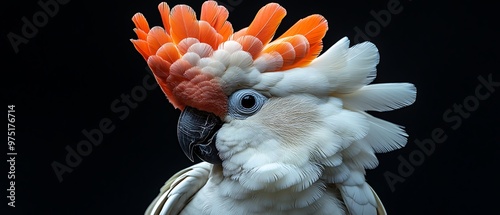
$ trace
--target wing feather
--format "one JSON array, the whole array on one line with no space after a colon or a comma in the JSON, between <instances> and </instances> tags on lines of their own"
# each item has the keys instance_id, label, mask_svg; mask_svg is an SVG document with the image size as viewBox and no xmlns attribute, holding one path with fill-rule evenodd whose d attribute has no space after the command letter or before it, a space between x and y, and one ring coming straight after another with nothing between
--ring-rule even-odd
<instances>
[{"instance_id":1,"label":"wing feather","mask_svg":"<svg viewBox=\"0 0 500 215\"><path fill-rule=\"evenodd\" d=\"M208 180L212 165L206 162L202 162L180 171L170 178L160 190L160 194L155 198L146 211L144 215L173 214L179 214L190 200L192 196L196 193L205 185Z\"/></svg>"}]
</instances>

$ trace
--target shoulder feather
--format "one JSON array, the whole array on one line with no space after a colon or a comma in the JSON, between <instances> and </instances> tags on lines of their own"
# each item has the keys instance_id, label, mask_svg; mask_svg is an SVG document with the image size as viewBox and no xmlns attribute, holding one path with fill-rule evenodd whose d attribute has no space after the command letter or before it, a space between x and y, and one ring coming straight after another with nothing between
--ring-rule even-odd
<instances>
[{"instance_id":1,"label":"shoulder feather","mask_svg":"<svg viewBox=\"0 0 500 215\"><path fill-rule=\"evenodd\" d=\"M190 200L192 196L196 193L205 185L208 180L212 166L212 164L202 162L180 171L170 178L160 190L160 194L156 197L147 209L144 215L171 214L179 214Z\"/></svg>"}]
</instances>

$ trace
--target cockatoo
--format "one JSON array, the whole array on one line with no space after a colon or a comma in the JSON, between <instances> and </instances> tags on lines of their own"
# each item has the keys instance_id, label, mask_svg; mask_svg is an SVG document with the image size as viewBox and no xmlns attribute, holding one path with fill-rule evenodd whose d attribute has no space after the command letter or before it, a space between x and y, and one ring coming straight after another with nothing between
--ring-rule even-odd
<instances>
[{"instance_id":1,"label":"cockatoo","mask_svg":"<svg viewBox=\"0 0 500 215\"><path fill-rule=\"evenodd\" d=\"M158 7L163 26L150 27L143 14L137 12L132 19L138 39L130 39L135 48L144 58L169 102L181 111L177 131L180 147L188 158L193 161L195 155L203 161L178 172L168 180L157 197L146 210L146 214L209 214L213 215L264 214L385 214L384 207L376 193L365 180L366 169L373 169L379 164L375 153L387 152L403 147L408 139L403 127L370 115L365 111L389 111L412 104L416 97L416 88L411 83L392 83L370 84L375 78L379 55L376 46L370 42L364 42L350 47L349 40L344 37L322 53L322 40L328 28L327 20L317 13L299 20L280 36L273 40L274 34L287 11L277 3L270 3L262 7L248 27L235 32L228 20L229 11L215 1L207 1L202 4L199 20L192 7L182 4L171 7L163 1Z\"/></svg>"}]
</instances>

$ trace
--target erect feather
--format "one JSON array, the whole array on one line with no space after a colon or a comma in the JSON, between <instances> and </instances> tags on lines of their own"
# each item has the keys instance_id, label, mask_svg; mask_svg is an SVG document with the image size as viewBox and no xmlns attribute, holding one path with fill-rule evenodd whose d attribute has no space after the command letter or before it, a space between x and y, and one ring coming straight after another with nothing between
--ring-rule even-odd
<instances>
[{"instance_id":1,"label":"erect feather","mask_svg":"<svg viewBox=\"0 0 500 215\"><path fill-rule=\"evenodd\" d=\"M142 13L136 13L132 18L132 20L136 28L134 28L134 32L135 32L138 38L137 40L132 39L130 40L133 44L137 51L142 55L146 61L150 54L148 42L144 41L147 39L147 35L150 29L149 30L149 25L146 19Z\"/></svg>"},{"instance_id":2,"label":"erect feather","mask_svg":"<svg viewBox=\"0 0 500 215\"><path fill-rule=\"evenodd\" d=\"M312 70L321 71L327 78L330 84L331 92L329 93L351 93L372 81L375 76L376 70L376 66L379 61L379 56L377 47L368 41L349 48L349 40L344 37L336 43L324 53L314 60L307 68L311 68Z\"/></svg>"},{"instance_id":3,"label":"erect feather","mask_svg":"<svg viewBox=\"0 0 500 215\"><path fill-rule=\"evenodd\" d=\"M229 14L228 10L224 7L218 5L216 1L205 1L202 5L201 12L200 21L206 21L221 37L218 42L226 41L233 32L232 25L227 20ZM215 45L214 49L218 48ZM201 31L200 34L201 37Z\"/></svg>"},{"instance_id":4,"label":"erect feather","mask_svg":"<svg viewBox=\"0 0 500 215\"><path fill-rule=\"evenodd\" d=\"M339 71L343 68L347 66L347 62L346 58L349 47L349 40L347 37L343 37L328 49L311 63L310 67L313 67L323 71L327 72L332 75L332 76L337 74L334 71Z\"/></svg>"},{"instance_id":5,"label":"erect feather","mask_svg":"<svg viewBox=\"0 0 500 215\"><path fill-rule=\"evenodd\" d=\"M343 89L339 90L339 92L351 92L359 89L359 88L372 82L376 76L376 67L378 64L380 59L378 49L373 43L369 42L362 42L364 43L357 44L349 48L346 59L348 63L346 70L346 72L353 73L349 77L344 84Z\"/></svg>"},{"instance_id":6,"label":"erect feather","mask_svg":"<svg viewBox=\"0 0 500 215\"><path fill-rule=\"evenodd\" d=\"M137 40L131 39L130 41L132 42L136 50L140 53L143 58L147 61L147 60L150 55L148 42L144 40L138 39Z\"/></svg>"},{"instance_id":7,"label":"erect feather","mask_svg":"<svg viewBox=\"0 0 500 215\"><path fill-rule=\"evenodd\" d=\"M158 9L159 11L161 16L163 27L167 33L168 34L170 34L170 21L169 23L170 15L170 9L169 5L165 2L161 2L160 4L159 2Z\"/></svg>"},{"instance_id":8,"label":"erect feather","mask_svg":"<svg viewBox=\"0 0 500 215\"><path fill-rule=\"evenodd\" d=\"M133 30L136 34L138 38L138 39L142 40L146 40L147 37L147 33L142 30L138 28L134 28Z\"/></svg>"},{"instance_id":9,"label":"erect feather","mask_svg":"<svg viewBox=\"0 0 500 215\"><path fill-rule=\"evenodd\" d=\"M227 41L233 33L233 28L231 23L227 21L225 21L223 25L218 29L218 33L222 36L222 41Z\"/></svg>"},{"instance_id":10,"label":"erect feather","mask_svg":"<svg viewBox=\"0 0 500 215\"><path fill-rule=\"evenodd\" d=\"M160 57L169 63L169 66L174 62L180 58L180 56L179 51L178 51L176 46L172 43L165 43L157 50L156 55Z\"/></svg>"},{"instance_id":11,"label":"erect feather","mask_svg":"<svg viewBox=\"0 0 500 215\"><path fill-rule=\"evenodd\" d=\"M276 3L269 3L263 7L259 10L251 24L247 27L245 34L254 36L258 38L265 45L271 40L275 33L279 25L286 14L286 10L283 7Z\"/></svg>"},{"instance_id":12,"label":"erect feather","mask_svg":"<svg viewBox=\"0 0 500 215\"><path fill-rule=\"evenodd\" d=\"M209 44L213 49L217 49L218 46L220 42L223 39L221 35L216 32L216 31L208 22L204 21L199 21L199 42Z\"/></svg>"},{"instance_id":13,"label":"erect feather","mask_svg":"<svg viewBox=\"0 0 500 215\"><path fill-rule=\"evenodd\" d=\"M199 27L198 22L195 11L190 7L186 5L177 5L172 8L170 15L170 19L169 21L171 28L170 33L174 42L177 43L186 38L192 37L193 38L199 38Z\"/></svg>"},{"instance_id":14,"label":"erect feather","mask_svg":"<svg viewBox=\"0 0 500 215\"><path fill-rule=\"evenodd\" d=\"M210 26L218 26L220 19L219 21L219 16L226 16L224 17L220 17L224 20L228 18L228 13L222 14L218 14L220 13L217 2L213 1L204 1L201 8L201 13L200 20L202 20L206 21L212 25Z\"/></svg>"},{"instance_id":15,"label":"erect feather","mask_svg":"<svg viewBox=\"0 0 500 215\"><path fill-rule=\"evenodd\" d=\"M302 19L298 21L276 40L279 40L291 36L298 35L302 35L306 37L309 44L309 48L307 54L305 55L295 63L295 66L300 67L308 64L319 55L323 47L322 40L325 35L328 28L328 24L326 19L322 16L318 14L314 14Z\"/></svg>"},{"instance_id":16,"label":"erect feather","mask_svg":"<svg viewBox=\"0 0 500 215\"><path fill-rule=\"evenodd\" d=\"M147 36L147 40L149 47L149 53L154 54L156 54L158 49L164 44L172 41L170 36L164 31L164 29L158 26L154 26L149 32Z\"/></svg>"},{"instance_id":17,"label":"erect feather","mask_svg":"<svg viewBox=\"0 0 500 215\"><path fill-rule=\"evenodd\" d=\"M350 93L361 87L371 79L372 72L376 72L374 69L378 62L378 52L374 45L365 45L355 49L356 46L349 48L349 39L343 38L307 66L300 69L291 69L285 72L281 81L275 82L275 86L265 86L272 89L272 94L278 96L284 96L296 93L307 93L324 96L326 94L337 95L334 93ZM265 79L272 76L265 73L264 72L262 78ZM361 70L360 67L369 67L371 70ZM356 51L350 51L354 48ZM356 64L368 65L362 66Z\"/></svg>"},{"instance_id":18,"label":"erect feather","mask_svg":"<svg viewBox=\"0 0 500 215\"><path fill-rule=\"evenodd\" d=\"M229 14L228 10L225 7L217 5L217 2L213 1L205 1L202 5L200 20L206 21L207 22L218 32L226 23L227 17L228 19Z\"/></svg>"},{"instance_id":19,"label":"erect feather","mask_svg":"<svg viewBox=\"0 0 500 215\"><path fill-rule=\"evenodd\" d=\"M132 18L133 23L135 24L136 28L141 30L148 34L149 30L149 25L146 19L142 13L136 13Z\"/></svg>"},{"instance_id":20,"label":"erect feather","mask_svg":"<svg viewBox=\"0 0 500 215\"><path fill-rule=\"evenodd\" d=\"M298 34L304 35L308 40L311 44L318 43L322 43L322 39L326 33L328 29L328 24L326 19L322 16L318 14L314 14L306 17L298 21L284 33L276 39L278 40L286 37L291 36Z\"/></svg>"}]
</instances>

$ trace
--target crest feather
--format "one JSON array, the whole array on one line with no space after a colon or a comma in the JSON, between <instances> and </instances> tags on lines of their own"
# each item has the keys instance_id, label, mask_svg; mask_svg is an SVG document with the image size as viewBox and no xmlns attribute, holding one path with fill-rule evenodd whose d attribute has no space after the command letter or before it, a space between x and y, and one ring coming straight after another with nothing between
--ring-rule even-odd
<instances>
[{"instance_id":1,"label":"crest feather","mask_svg":"<svg viewBox=\"0 0 500 215\"><path fill-rule=\"evenodd\" d=\"M171 28L170 33L174 42L177 43L186 38L199 38L199 27L198 22L195 11L190 7L186 5L177 5L172 8L170 15L170 19L169 21Z\"/></svg>"},{"instance_id":2,"label":"crest feather","mask_svg":"<svg viewBox=\"0 0 500 215\"><path fill-rule=\"evenodd\" d=\"M164 1L158 5L163 27L156 26L151 28L143 14L137 12L132 18L138 39L131 40L134 46L147 62L166 96L176 108L182 109L187 105L196 105L195 108L223 115L226 110L221 109L227 101L227 96L234 90L231 86L252 86L256 84L245 75L252 74L254 78L262 72L281 71L306 66L318 55L322 48L321 41L327 29L327 22L321 15L312 15L300 20L276 40L271 42L282 20L286 15L286 10L277 3L269 3L260 9L249 26L234 33L231 23L227 20L229 13L225 7L218 5L216 1L205 1L202 5L199 21L194 10L187 5L177 5L171 8ZM234 68L233 73L243 73L230 76L224 76L229 68ZM196 95L185 92L191 92L202 93ZM230 77L242 78L237 81ZM245 70L255 70L255 74L250 72ZM199 95L207 96L202 100ZM225 84L230 86L220 86Z\"/></svg>"},{"instance_id":3,"label":"crest feather","mask_svg":"<svg viewBox=\"0 0 500 215\"><path fill-rule=\"evenodd\" d=\"M147 41L149 49L149 53L154 54L156 54L158 49L164 44L172 41L171 37L167 34L163 28L158 26L156 26L151 29L147 35Z\"/></svg>"},{"instance_id":4,"label":"crest feather","mask_svg":"<svg viewBox=\"0 0 500 215\"><path fill-rule=\"evenodd\" d=\"M147 62L148 57L150 56L149 47L149 46L146 40L138 39L137 40L131 39L130 41L132 42L135 48Z\"/></svg>"},{"instance_id":5,"label":"crest feather","mask_svg":"<svg viewBox=\"0 0 500 215\"><path fill-rule=\"evenodd\" d=\"M180 58L179 51L178 51L176 46L172 43L165 43L157 50L156 55L160 57L164 60L168 62L171 64Z\"/></svg>"},{"instance_id":6,"label":"crest feather","mask_svg":"<svg viewBox=\"0 0 500 215\"><path fill-rule=\"evenodd\" d=\"M221 35L216 32L216 31L208 22L204 21L200 21L199 24L199 42L209 44L213 49L217 49L218 45L223 38Z\"/></svg>"},{"instance_id":7,"label":"crest feather","mask_svg":"<svg viewBox=\"0 0 500 215\"><path fill-rule=\"evenodd\" d=\"M260 9L252 22L249 26L246 31L246 35L251 35L256 37L264 44L269 43L274 35L281 21L286 15L286 11L283 7L276 3L269 3Z\"/></svg>"},{"instance_id":8,"label":"crest feather","mask_svg":"<svg viewBox=\"0 0 500 215\"><path fill-rule=\"evenodd\" d=\"M202 6L200 19L209 23L214 29L214 30L220 34L222 38L221 41L225 41L233 33L231 24L227 20L229 13L225 7L217 5L217 2L213 1L205 1Z\"/></svg>"},{"instance_id":9,"label":"crest feather","mask_svg":"<svg viewBox=\"0 0 500 215\"><path fill-rule=\"evenodd\" d=\"M253 59L255 59L259 54L263 48L264 47L262 41L257 38L253 36L249 35L244 35L235 40L242 45L242 50L249 52L252 56Z\"/></svg>"},{"instance_id":10,"label":"crest feather","mask_svg":"<svg viewBox=\"0 0 500 215\"><path fill-rule=\"evenodd\" d=\"M141 30L146 33L150 32L149 31L149 25L146 19L142 13L136 13L132 18L133 23L135 24L136 28Z\"/></svg>"},{"instance_id":11,"label":"crest feather","mask_svg":"<svg viewBox=\"0 0 500 215\"><path fill-rule=\"evenodd\" d=\"M296 60L295 64L290 67L299 67L307 65L319 55L323 47L322 40L325 35L328 28L328 23L326 19L322 16L318 14L314 14L300 20L290 28L284 34L280 36L277 40L296 35L302 35L307 38L309 45L309 49L307 53L300 59Z\"/></svg>"},{"instance_id":12,"label":"crest feather","mask_svg":"<svg viewBox=\"0 0 500 215\"><path fill-rule=\"evenodd\" d=\"M160 13L164 29L165 29L167 34L170 34L170 25L169 21L170 17L170 9L169 5L165 2L161 2L158 6L158 9Z\"/></svg>"},{"instance_id":13,"label":"crest feather","mask_svg":"<svg viewBox=\"0 0 500 215\"><path fill-rule=\"evenodd\" d=\"M276 69L281 70L285 70L290 69L296 67L296 63L300 62L306 56L309 51L310 47L306 37L302 35L298 34L291 36L278 40L276 40L271 43L267 45L263 52L268 53L273 52L277 52L281 55L283 59L283 63L281 67Z\"/></svg>"}]
</instances>

